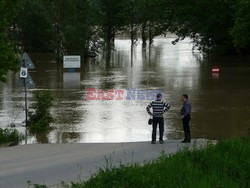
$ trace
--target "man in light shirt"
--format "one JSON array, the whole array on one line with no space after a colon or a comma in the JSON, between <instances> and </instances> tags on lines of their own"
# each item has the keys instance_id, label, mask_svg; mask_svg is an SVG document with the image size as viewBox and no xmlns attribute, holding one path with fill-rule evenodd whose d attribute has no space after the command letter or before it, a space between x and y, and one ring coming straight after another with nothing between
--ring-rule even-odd
<instances>
[{"instance_id":1,"label":"man in light shirt","mask_svg":"<svg viewBox=\"0 0 250 188\"><path fill-rule=\"evenodd\" d=\"M153 116L152 134L152 142L150 143L155 144L156 142L156 136L157 124L159 124L159 138L160 144L163 144L163 140L164 124L164 120L163 116L164 112L168 111L170 109L170 105L169 104L162 101L162 94L160 93L158 93L156 97L156 100L151 102L146 108L147 111L149 115ZM153 114L150 110L151 107L153 110Z\"/></svg>"}]
</instances>

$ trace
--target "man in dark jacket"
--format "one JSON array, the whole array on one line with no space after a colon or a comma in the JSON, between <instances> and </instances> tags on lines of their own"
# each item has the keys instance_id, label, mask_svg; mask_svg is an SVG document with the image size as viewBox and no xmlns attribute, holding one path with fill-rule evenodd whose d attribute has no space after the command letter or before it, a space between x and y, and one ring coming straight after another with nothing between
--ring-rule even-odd
<instances>
[{"instance_id":1,"label":"man in dark jacket","mask_svg":"<svg viewBox=\"0 0 250 188\"><path fill-rule=\"evenodd\" d=\"M146 108L147 111L149 115L153 116L152 134L152 144L155 144L156 140L156 135L157 125L159 122L159 132L160 136L159 141L160 139L160 144L163 144L163 140L164 124L163 114L170 109L170 105L168 103L164 103L162 100L162 94L158 93L156 97L156 100L151 102ZM153 110L153 114L150 110L151 107Z\"/></svg>"},{"instance_id":2,"label":"man in dark jacket","mask_svg":"<svg viewBox=\"0 0 250 188\"><path fill-rule=\"evenodd\" d=\"M190 132L190 128L189 123L191 119L191 105L188 99L188 95L186 94L185 93L182 97L183 107L182 105L181 111L180 113L183 125L183 129L185 134L184 134L185 136L184 141L183 139L182 143L189 143L191 140Z\"/></svg>"}]
</instances>

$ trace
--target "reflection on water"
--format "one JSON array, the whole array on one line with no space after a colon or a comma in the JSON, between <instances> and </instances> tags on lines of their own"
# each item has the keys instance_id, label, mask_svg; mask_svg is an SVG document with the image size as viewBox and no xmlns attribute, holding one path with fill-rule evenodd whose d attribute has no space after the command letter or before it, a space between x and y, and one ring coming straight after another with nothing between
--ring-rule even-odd
<instances>
[{"instance_id":1,"label":"reflection on water","mask_svg":"<svg viewBox=\"0 0 250 188\"><path fill-rule=\"evenodd\" d=\"M81 76L80 72L64 72L63 75L63 89L80 89L80 80L81 82L80 77Z\"/></svg>"},{"instance_id":2,"label":"reflection on water","mask_svg":"<svg viewBox=\"0 0 250 188\"><path fill-rule=\"evenodd\" d=\"M212 77L214 80L218 80L219 78L219 73L217 72L213 73L215 72L212 73Z\"/></svg>"},{"instance_id":3,"label":"reflection on water","mask_svg":"<svg viewBox=\"0 0 250 188\"><path fill-rule=\"evenodd\" d=\"M147 141L151 139L151 127L147 124L148 116L145 109L150 100L126 100L126 88L135 88L139 90L151 90L158 89L162 90L164 99L171 104L171 110L165 115L165 139L183 138L182 127L178 114L181 104L180 98L183 93L189 93L193 108L191 125L192 137L199 138L217 139L235 136L243 136L247 134L246 122L250 119L250 101L248 97L250 93L249 82L250 64L238 58L218 58L208 61L202 60L202 56L196 51L192 51L192 45L189 41L185 40L174 46L170 43L174 38L158 38L150 49L142 49L140 44L134 47L131 55L130 40L116 40L116 48L109 54L103 54L96 60L91 59L82 63L81 69L70 72L62 68L62 64L57 64L53 56L45 54L30 54L37 68L30 73L36 84L36 88L28 91L29 105L34 101L33 92L37 89L51 89L56 97L56 103L52 110L56 122L52 125L56 128L49 133L29 138L29 143L36 143L105 142ZM20 131L24 131L22 124L24 117L24 94L22 89L16 87L17 77L10 73L6 84L0 84L0 128L15 124ZM124 100L106 100L102 101L92 100L86 100L86 88L93 88L105 90L116 89L125 91ZM211 69L214 64L219 65L221 70L220 75L212 74Z\"/></svg>"}]
</instances>

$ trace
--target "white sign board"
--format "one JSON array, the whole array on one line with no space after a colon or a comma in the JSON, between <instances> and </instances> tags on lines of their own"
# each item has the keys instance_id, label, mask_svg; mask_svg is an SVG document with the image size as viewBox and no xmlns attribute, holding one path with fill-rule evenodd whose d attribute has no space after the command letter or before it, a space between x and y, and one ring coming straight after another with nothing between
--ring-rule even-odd
<instances>
[{"instance_id":1,"label":"white sign board","mask_svg":"<svg viewBox=\"0 0 250 188\"><path fill-rule=\"evenodd\" d=\"M28 70L29 69L25 68L21 67L20 72L20 78L27 78Z\"/></svg>"},{"instance_id":2,"label":"white sign board","mask_svg":"<svg viewBox=\"0 0 250 188\"><path fill-rule=\"evenodd\" d=\"M64 56L64 68L80 68L81 66L81 57L79 56Z\"/></svg>"}]
</instances>

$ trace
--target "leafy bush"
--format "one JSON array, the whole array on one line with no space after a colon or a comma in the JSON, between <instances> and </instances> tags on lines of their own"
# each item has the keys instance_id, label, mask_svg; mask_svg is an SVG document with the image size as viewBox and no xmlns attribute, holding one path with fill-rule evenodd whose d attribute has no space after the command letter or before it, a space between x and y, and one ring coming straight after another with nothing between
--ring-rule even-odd
<instances>
[{"instance_id":1,"label":"leafy bush","mask_svg":"<svg viewBox=\"0 0 250 188\"><path fill-rule=\"evenodd\" d=\"M48 188L48 186L44 185L37 184L33 184L30 180L28 182L27 180L28 186L28 188Z\"/></svg>"},{"instance_id":2,"label":"leafy bush","mask_svg":"<svg viewBox=\"0 0 250 188\"><path fill-rule=\"evenodd\" d=\"M0 145L3 144L10 143L16 145L14 144L18 144L18 143L21 139L22 137L16 129L6 129L8 128L4 129L0 128Z\"/></svg>"},{"instance_id":3,"label":"leafy bush","mask_svg":"<svg viewBox=\"0 0 250 188\"><path fill-rule=\"evenodd\" d=\"M29 112L28 115L29 118L28 123L28 129L30 133L35 134L41 132L47 131L51 129L50 125L54 120L50 112L50 108L52 107L54 99L50 91L39 91L35 93L35 97L37 102L32 105L32 107L34 110L34 112Z\"/></svg>"}]
</instances>

